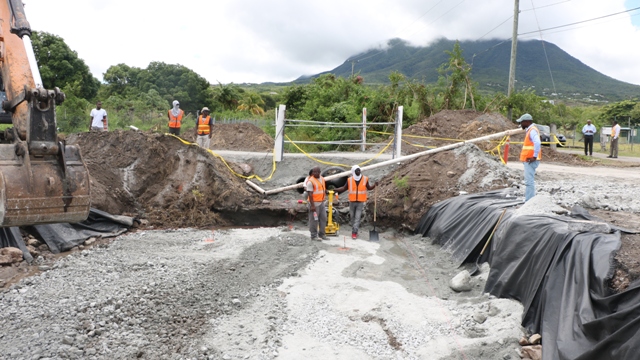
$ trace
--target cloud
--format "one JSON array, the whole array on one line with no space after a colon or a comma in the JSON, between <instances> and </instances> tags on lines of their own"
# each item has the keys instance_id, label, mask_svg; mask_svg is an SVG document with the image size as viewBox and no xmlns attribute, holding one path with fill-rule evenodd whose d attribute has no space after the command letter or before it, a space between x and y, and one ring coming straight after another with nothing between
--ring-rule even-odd
<instances>
[{"instance_id":1,"label":"cloud","mask_svg":"<svg viewBox=\"0 0 640 360\"><path fill-rule=\"evenodd\" d=\"M391 38L403 38L415 45L426 45L440 37L463 40L495 38L510 39L512 31L513 4L509 2L495 0L475 1L369 0L350 1L248 0L184 1L67 0L63 4L47 0L25 0L28 18L33 28L63 37L67 43L89 66L94 75L99 78L111 66L120 63L144 68L152 61L181 64L194 70L212 83L290 81L300 76L329 70L339 65L351 56L384 45ZM640 72L636 64L640 54L640 34L637 27L639 10L555 30L537 31L601 17L640 5L638 0L584 0L580 1L545 0L541 1L520 2L519 33L535 32L520 39L540 38L555 44L594 69L619 80L640 85Z\"/></svg>"}]
</instances>

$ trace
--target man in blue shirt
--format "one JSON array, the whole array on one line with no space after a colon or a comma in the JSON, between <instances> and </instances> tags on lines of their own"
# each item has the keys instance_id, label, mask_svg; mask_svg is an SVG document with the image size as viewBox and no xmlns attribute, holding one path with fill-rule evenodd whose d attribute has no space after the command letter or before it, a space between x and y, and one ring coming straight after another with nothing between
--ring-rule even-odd
<instances>
[{"instance_id":1,"label":"man in blue shirt","mask_svg":"<svg viewBox=\"0 0 640 360\"><path fill-rule=\"evenodd\" d=\"M583 127L582 131L584 139L584 148L585 156L592 156L593 146L593 139L594 135L596 132L596 128L592 123L590 119L588 119L587 124Z\"/></svg>"}]
</instances>

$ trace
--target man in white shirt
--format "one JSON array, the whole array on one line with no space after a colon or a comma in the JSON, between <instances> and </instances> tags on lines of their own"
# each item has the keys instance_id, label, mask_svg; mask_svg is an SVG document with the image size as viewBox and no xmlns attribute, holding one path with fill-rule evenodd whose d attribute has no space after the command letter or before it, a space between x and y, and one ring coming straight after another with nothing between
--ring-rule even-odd
<instances>
[{"instance_id":1,"label":"man in white shirt","mask_svg":"<svg viewBox=\"0 0 640 360\"><path fill-rule=\"evenodd\" d=\"M610 154L607 158L618 158L618 141L621 129L616 120L613 121L613 126L611 132L611 143Z\"/></svg>"},{"instance_id":2,"label":"man in white shirt","mask_svg":"<svg viewBox=\"0 0 640 360\"><path fill-rule=\"evenodd\" d=\"M584 148L585 156L592 156L593 148L593 139L594 135L596 132L596 128L592 123L590 119L588 119L586 125L584 125L582 131L584 139Z\"/></svg>"},{"instance_id":3,"label":"man in white shirt","mask_svg":"<svg viewBox=\"0 0 640 360\"><path fill-rule=\"evenodd\" d=\"M107 120L107 113L105 109L102 109L102 102L98 101L95 108L91 110L90 117L90 131L108 131Z\"/></svg>"}]
</instances>

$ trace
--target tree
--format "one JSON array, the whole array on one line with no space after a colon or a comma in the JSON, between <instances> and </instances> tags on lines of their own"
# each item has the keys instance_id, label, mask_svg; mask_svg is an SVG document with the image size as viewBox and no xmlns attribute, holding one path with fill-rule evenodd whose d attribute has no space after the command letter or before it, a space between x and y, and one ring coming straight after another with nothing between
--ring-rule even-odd
<instances>
[{"instance_id":1,"label":"tree","mask_svg":"<svg viewBox=\"0 0 640 360\"><path fill-rule=\"evenodd\" d=\"M440 66L438 71L441 75L439 82L445 86L443 94L443 109L462 109L466 108L467 99L469 99L471 104L471 108L475 110L475 105L474 94L475 88L470 78L471 66L466 63L462 54L462 50L457 40L452 51L445 51L449 56L449 62Z\"/></svg>"},{"instance_id":2,"label":"tree","mask_svg":"<svg viewBox=\"0 0 640 360\"><path fill-rule=\"evenodd\" d=\"M284 91L283 98L284 105L286 106L286 110L290 117L296 118L305 106L308 98L308 87L301 85L294 85L289 87Z\"/></svg>"},{"instance_id":3,"label":"tree","mask_svg":"<svg viewBox=\"0 0 640 360\"><path fill-rule=\"evenodd\" d=\"M264 115L264 111L262 107L260 107L264 105L264 101L262 99L259 94L252 92L247 92L244 96L240 101L240 105L238 106L238 110L242 111L246 111L252 114L257 115Z\"/></svg>"},{"instance_id":4,"label":"tree","mask_svg":"<svg viewBox=\"0 0 640 360\"><path fill-rule=\"evenodd\" d=\"M142 94L149 94L153 89L164 101L163 107L168 108L173 100L179 100L182 109L188 112L194 112L204 106L211 107L213 103L211 100L212 96L210 85L207 80L185 66L179 65L167 64L160 62L152 62L146 69L142 69L122 64L111 66L104 75L106 85L100 95L105 99L115 95L137 99Z\"/></svg>"},{"instance_id":5,"label":"tree","mask_svg":"<svg viewBox=\"0 0 640 360\"><path fill-rule=\"evenodd\" d=\"M90 72L89 68L82 59L78 58L77 53L69 48L62 38L52 34L44 32L33 31L31 37L35 55L39 68L44 87L48 89L58 87L74 96L89 100L95 97L99 89L100 83ZM72 88L67 89L68 85L72 85Z\"/></svg>"},{"instance_id":6,"label":"tree","mask_svg":"<svg viewBox=\"0 0 640 360\"><path fill-rule=\"evenodd\" d=\"M107 98L112 95L117 94L123 95L126 94L134 94L138 92L138 74L142 71L140 68L130 67L127 65L122 63L117 65L109 67L103 75L103 79L106 84L104 91L103 97Z\"/></svg>"},{"instance_id":7,"label":"tree","mask_svg":"<svg viewBox=\"0 0 640 360\"><path fill-rule=\"evenodd\" d=\"M634 108L638 105L638 101L634 100L624 100L622 101L606 105L602 107L602 112L599 117L602 124L610 124L616 118L619 123L622 119L626 120L630 117L634 118L633 113Z\"/></svg>"},{"instance_id":8,"label":"tree","mask_svg":"<svg viewBox=\"0 0 640 360\"><path fill-rule=\"evenodd\" d=\"M225 85L219 82L218 81L218 86L214 88L213 93L213 97L216 102L221 105L224 110L235 110L238 106L241 98L241 94L242 90L236 85L232 83Z\"/></svg>"},{"instance_id":9,"label":"tree","mask_svg":"<svg viewBox=\"0 0 640 360\"><path fill-rule=\"evenodd\" d=\"M180 101L181 108L186 111L194 111L205 106L209 107L213 105L211 97L211 86L208 81L190 69L182 65L166 64L162 62L152 62L145 70L139 73L137 78L139 91L146 93L153 89L157 91L169 104L176 99Z\"/></svg>"}]
</instances>

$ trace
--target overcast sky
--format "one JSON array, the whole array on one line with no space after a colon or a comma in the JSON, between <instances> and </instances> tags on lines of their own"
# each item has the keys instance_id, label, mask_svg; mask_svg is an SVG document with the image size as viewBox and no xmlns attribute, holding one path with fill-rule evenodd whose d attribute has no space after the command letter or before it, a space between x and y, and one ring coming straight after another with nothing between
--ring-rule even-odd
<instances>
[{"instance_id":1,"label":"overcast sky","mask_svg":"<svg viewBox=\"0 0 640 360\"><path fill-rule=\"evenodd\" d=\"M351 56L371 48L382 47L390 38L402 38L414 45L426 46L435 39L442 37L454 40L509 39L512 35L514 0L199 0L170 1L166 0L23 0L32 29L51 33L61 37L86 62L94 76L100 79L109 67L120 63L143 68L153 61L185 65L213 83L251 83L291 81L301 76L333 69ZM615 79L640 85L640 10L622 13L627 10L640 7L640 0L520 0L519 39L541 39L555 44L590 67ZM538 32L572 23L576 25Z\"/></svg>"}]
</instances>

